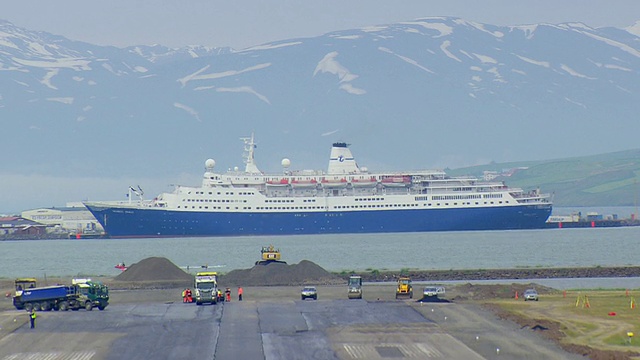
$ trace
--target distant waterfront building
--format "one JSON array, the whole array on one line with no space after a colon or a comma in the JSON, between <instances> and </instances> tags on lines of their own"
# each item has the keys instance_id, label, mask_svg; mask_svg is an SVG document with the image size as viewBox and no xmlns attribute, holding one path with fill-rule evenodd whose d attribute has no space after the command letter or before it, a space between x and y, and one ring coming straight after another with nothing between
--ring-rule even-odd
<instances>
[{"instance_id":1,"label":"distant waterfront building","mask_svg":"<svg viewBox=\"0 0 640 360\"><path fill-rule=\"evenodd\" d=\"M0 217L0 239L4 237L34 237L41 236L47 233L47 228L48 226L25 218L14 216L8 217Z\"/></svg>"},{"instance_id":2,"label":"distant waterfront building","mask_svg":"<svg viewBox=\"0 0 640 360\"><path fill-rule=\"evenodd\" d=\"M59 207L35 209L23 211L21 215L23 218L35 221L42 224L58 227L63 232L84 234L87 233L103 233L104 231L102 227L82 203L67 203L66 207Z\"/></svg>"}]
</instances>

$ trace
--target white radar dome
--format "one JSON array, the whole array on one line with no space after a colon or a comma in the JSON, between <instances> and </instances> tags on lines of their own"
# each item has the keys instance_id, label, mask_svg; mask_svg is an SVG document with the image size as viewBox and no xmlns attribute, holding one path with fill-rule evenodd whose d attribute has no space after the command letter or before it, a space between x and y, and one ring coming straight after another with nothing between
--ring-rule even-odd
<instances>
[{"instance_id":1,"label":"white radar dome","mask_svg":"<svg viewBox=\"0 0 640 360\"><path fill-rule=\"evenodd\" d=\"M208 159L205 161L205 165L206 169L213 169L215 165L215 160L211 159Z\"/></svg>"},{"instance_id":2,"label":"white radar dome","mask_svg":"<svg viewBox=\"0 0 640 360\"><path fill-rule=\"evenodd\" d=\"M235 172L239 171L239 167L235 166L234 169Z\"/></svg>"},{"instance_id":3,"label":"white radar dome","mask_svg":"<svg viewBox=\"0 0 640 360\"><path fill-rule=\"evenodd\" d=\"M291 163L291 162L288 158L284 158L281 162L282 167L286 168L290 167Z\"/></svg>"}]
</instances>

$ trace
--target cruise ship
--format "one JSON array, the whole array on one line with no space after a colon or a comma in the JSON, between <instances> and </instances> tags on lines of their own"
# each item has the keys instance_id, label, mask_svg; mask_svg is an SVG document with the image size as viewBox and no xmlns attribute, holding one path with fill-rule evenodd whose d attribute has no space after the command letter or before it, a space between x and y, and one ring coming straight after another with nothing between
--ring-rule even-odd
<instances>
[{"instance_id":1,"label":"cruise ship","mask_svg":"<svg viewBox=\"0 0 640 360\"><path fill-rule=\"evenodd\" d=\"M358 166L346 142L336 142L332 146L327 170L290 170L291 160L283 159L281 163L283 170L280 174L266 174L259 170L254 158L256 147L253 134L243 139L245 171L236 169L221 173L215 171L215 160L206 159L204 175L201 186L176 186L173 192L161 194L151 200L144 200L140 191L130 187L133 192L128 201L114 202L85 202L86 206L111 237L120 238L151 237L236 236L408 232L530 229L543 228L553 208L549 194L508 187L502 182L481 181L473 177L449 177L445 172L437 170L374 173ZM139 196L136 200L131 199L134 194Z\"/></svg>"}]
</instances>

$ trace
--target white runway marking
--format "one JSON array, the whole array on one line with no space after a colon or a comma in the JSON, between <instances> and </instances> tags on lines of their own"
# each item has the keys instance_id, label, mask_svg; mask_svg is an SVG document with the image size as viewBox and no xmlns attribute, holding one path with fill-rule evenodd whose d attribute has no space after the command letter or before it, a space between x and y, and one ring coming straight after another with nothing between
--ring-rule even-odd
<instances>
[{"instance_id":1,"label":"white runway marking","mask_svg":"<svg viewBox=\"0 0 640 360\"><path fill-rule=\"evenodd\" d=\"M344 349L349 356L354 359L380 359L386 357L381 353L384 349L395 350L403 355L402 358L412 358L416 359L433 358L442 358L442 353L429 344L425 343L405 344L394 344L382 343L380 344L365 344L351 345L347 344L343 345Z\"/></svg>"},{"instance_id":2,"label":"white runway marking","mask_svg":"<svg viewBox=\"0 0 640 360\"><path fill-rule=\"evenodd\" d=\"M25 353L13 354L5 357L1 360L89 360L95 355L95 351L83 351L81 352L73 352L67 353L55 352L47 353L43 352Z\"/></svg>"}]
</instances>

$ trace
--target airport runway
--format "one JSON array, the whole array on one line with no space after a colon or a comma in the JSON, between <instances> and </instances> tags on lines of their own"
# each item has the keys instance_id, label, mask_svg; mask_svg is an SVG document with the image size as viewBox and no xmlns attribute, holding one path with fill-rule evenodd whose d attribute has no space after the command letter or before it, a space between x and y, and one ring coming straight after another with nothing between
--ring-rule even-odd
<instances>
[{"instance_id":1,"label":"airport runway","mask_svg":"<svg viewBox=\"0 0 640 360\"><path fill-rule=\"evenodd\" d=\"M25 311L7 311L0 313L4 323L14 316L24 323L13 332L0 338L0 360L37 360L207 359L408 359L581 359L563 351L527 329L519 329L515 324L497 319L491 314L471 305L447 303L421 304L411 300L395 301L368 301L321 297L318 301L293 299L261 299L200 306L175 302L153 302L112 304L105 311L41 312L35 329L29 329Z\"/></svg>"}]
</instances>

